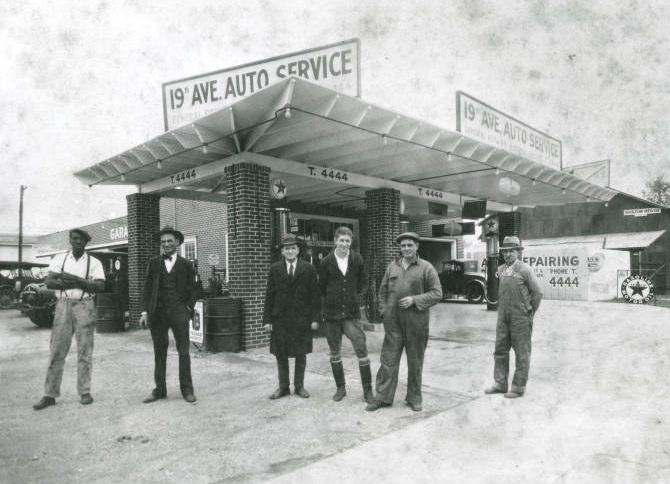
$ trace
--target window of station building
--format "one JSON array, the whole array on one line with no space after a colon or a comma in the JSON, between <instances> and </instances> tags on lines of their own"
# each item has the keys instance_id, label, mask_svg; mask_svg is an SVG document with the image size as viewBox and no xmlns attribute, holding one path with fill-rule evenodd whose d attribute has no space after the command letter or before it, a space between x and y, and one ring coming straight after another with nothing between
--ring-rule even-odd
<instances>
[{"instance_id":1,"label":"window of station building","mask_svg":"<svg viewBox=\"0 0 670 484\"><path fill-rule=\"evenodd\" d=\"M294 235L299 236L310 242L312 246L332 246L335 231L338 227L343 226L350 228L356 238L358 227L358 222L350 219L345 220L339 219L333 220L326 217L319 218L300 215L291 215L291 231Z\"/></svg>"},{"instance_id":2,"label":"window of station building","mask_svg":"<svg viewBox=\"0 0 670 484\"><path fill-rule=\"evenodd\" d=\"M197 245L195 237L187 237L184 241L180 248L180 255L186 259L192 261L197 260Z\"/></svg>"}]
</instances>

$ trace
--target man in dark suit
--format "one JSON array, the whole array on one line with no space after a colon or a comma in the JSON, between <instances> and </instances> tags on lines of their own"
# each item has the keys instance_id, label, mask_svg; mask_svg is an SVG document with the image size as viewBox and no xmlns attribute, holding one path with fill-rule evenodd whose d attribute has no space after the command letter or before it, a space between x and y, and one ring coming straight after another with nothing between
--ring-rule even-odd
<instances>
[{"instance_id":1,"label":"man in dark suit","mask_svg":"<svg viewBox=\"0 0 670 484\"><path fill-rule=\"evenodd\" d=\"M288 358L295 358L294 384L295 394L303 398L311 396L304 387L304 375L306 367L306 354L312 353L312 330L318 329L318 318L320 310L320 296L318 288L316 269L309 263L298 259L299 250L297 238L290 236L285 236L281 243L282 260L271 265L268 278L263 318L266 330L271 331L270 351L277 359L279 387L269 398L274 400L289 395L289 367Z\"/></svg>"},{"instance_id":2,"label":"man in dark suit","mask_svg":"<svg viewBox=\"0 0 670 484\"><path fill-rule=\"evenodd\" d=\"M149 403L166 398L166 360L169 341L168 330L172 329L179 357L179 375L180 387L183 397L188 403L196 402L191 376L189 348L189 319L192 315L196 296L194 270L189 262L177 254L177 249L185 240L181 232L166 226L159 233L161 246L163 254L150 259L146 273L142 303L141 327L150 326L154 349L155 366L154 377L156 386L150 395L142 402Z\"/></svg>"}]
</instances>

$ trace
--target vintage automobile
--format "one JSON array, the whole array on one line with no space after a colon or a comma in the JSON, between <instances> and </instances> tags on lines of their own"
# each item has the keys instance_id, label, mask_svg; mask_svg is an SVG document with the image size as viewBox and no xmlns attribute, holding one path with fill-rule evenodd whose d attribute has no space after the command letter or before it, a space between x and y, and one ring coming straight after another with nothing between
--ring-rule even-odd
<instances>
[{"instance_id":1,"label":"vintage automobile","mask_svg":"<svg viewBox=\"0 0 670 484\"><path fill-rule=\"evenodd\" d=\"M46 270L48 264L32 262L4 261L0 261L0 309L8 309L14 307L17 302L18 296L21 290L29 284L42 282L46 276Z\"/></svg>"},{"instance_id":2,"label":"vintage automobile","mask_svg":"<svg viewBox=\"0 0 670 484\"><path fill-rule=\"evenodd\" d=\"M485 274L481 271L479 261L475 260L465 260L453 259L455 260L443 261L442 269L439 276L443 292L443 300L447 300L455 298L464 297L471 303L481 303L486 301L486 285Z\"/></svg>"},{"instance_id":3,"label":"vintage automobile","mask_svg":"<svg viewBox=\"0 0 670 484\"><path fill-rule=\"evenodd\" d=\"M29 317L32 322L39 327L48 328L52 327L54 316L54 310L56 303L56 299L55 292L47 288L44 283L33 283L26 286L20 294L20 309L22 313Z\"/></svg>"},{"instance_id":4,"label":"vintage automobile","mask_svg":"<svg viewBox=\"0 0 670 484\"><path fill-rule=\"evenodd\" d=\"M106 280L104 294L114 310L113 320L119 320L124 317L128 309L128 287L127 264L127 253L107 251L88 251L89 254L99 259L104 267ZM20 309L36 326L48 328L52 326L53 322L55 306L57 301L55 291L48 289L44 282L28 284L20 294ZM97 305L100 306L100 300Z\"/></svg>"}]
</instances>

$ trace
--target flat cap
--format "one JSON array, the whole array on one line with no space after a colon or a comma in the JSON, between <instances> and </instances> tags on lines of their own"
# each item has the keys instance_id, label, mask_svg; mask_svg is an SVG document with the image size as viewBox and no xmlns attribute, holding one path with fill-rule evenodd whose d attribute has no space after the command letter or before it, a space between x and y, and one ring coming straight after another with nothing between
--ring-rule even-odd
<instances>
[{"instance_id":1,"label":"flat cap","mask_svg":"<svg viewBox=\"0 0 670 484\"><path fill-rule=\"evenodd\" d=\"M91 237L89 233L83 229L79 228L74 228L69 231L69 233L70 237L73 233L75 233L79 234L82 238L84 238L87 243L91 240Z\"/></svg>"},{"instance_id":2,"label":"flat cap","mask_svg":"<svg viewBox=\"0 0 670 484\"><path fill-rule=\"evenodd\" d=\"M396 243L400 244L401 240L407 239L410 239L417 243L419 243L420 239L419 235L417 233L413 232L405 232L403 233L402 233L396 237Z\"/></svg>"}]
</instances>

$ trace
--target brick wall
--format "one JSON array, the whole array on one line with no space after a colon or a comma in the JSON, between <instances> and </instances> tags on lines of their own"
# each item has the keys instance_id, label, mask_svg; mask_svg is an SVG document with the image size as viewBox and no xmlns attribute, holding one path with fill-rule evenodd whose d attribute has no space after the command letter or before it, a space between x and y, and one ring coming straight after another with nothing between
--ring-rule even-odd
<instances>
[{"instance_id":1,"label":"brick wall","mask_svg":"<svg viewBox=\"0 0 670 484\"><path fill-rule=\"evenodd\" d=\"M262 317L268 269L270 264L271 246L269 183L269 168L247 163L240 163L225 168L228 190L228 214L230 289L231 296L243 299L243 320L242 349L246 350L252 348L267 345L269 341L269 334L262 329Z\"/></svg>"},{"instance_id":2,"label":"brick wall","mask_svg":"<svg viewBox=\"0 0 670 484\"><path fill-rule=\"evenodd\" d=\"M370 288L369 297L375 297L386 268L390 262L397 254L397 247L395 243L395 237L399 236L400 220L400 195L397 190L389 189L378 189L366 191L367 245L367 251L365 255L368 271ZM377 311L377 300L370 304L372 312L372 318L375 322L378 318Z\"/></svg>"},{"instance_id":3,"label":"brick wall","mask_svg":"<svg viewBox=\"0 0 670 484\"><path fill-rule=\"evenodd\" d=\"M137 327L141 311L141 297L146 268L150 257L159 253L159 244L156 234L160 229L159 197L155 195L136 193L127 196L128 217L127 215L129 237L128 238L128 273L129 295L130 327Z\"/></svg>"},{"instance_id":4,"label":"brick wall","mask_svg":"<svg viewBox=\"0 0 670 484\"><path fill-rule=\"evenodd\" d=\"M196 241L198 273L203 283L203 287L207 289L209 285L208 280L212 274L212 268L219 270L225 269L225 238L227 231L227 211L225 203L162 198L160 202L160 226L170 225L182 232L186 239L195 237ZM213 260L218 256L218 264L211 265L209 260Z\"/></svg>"}]
</instances>

